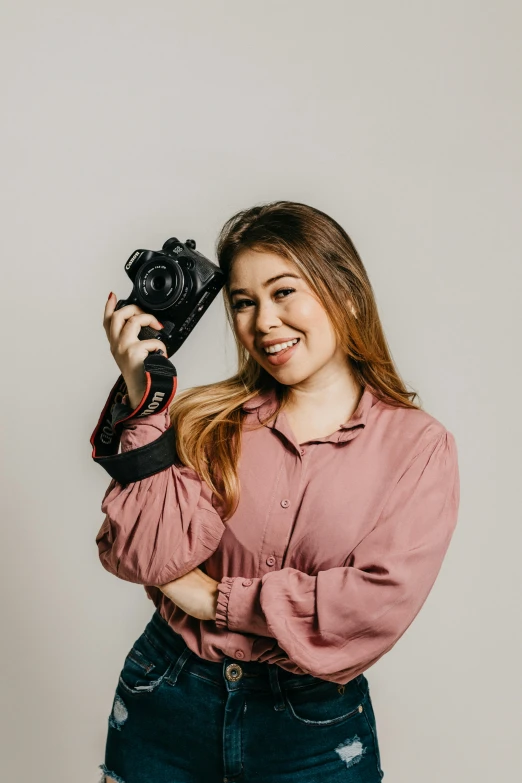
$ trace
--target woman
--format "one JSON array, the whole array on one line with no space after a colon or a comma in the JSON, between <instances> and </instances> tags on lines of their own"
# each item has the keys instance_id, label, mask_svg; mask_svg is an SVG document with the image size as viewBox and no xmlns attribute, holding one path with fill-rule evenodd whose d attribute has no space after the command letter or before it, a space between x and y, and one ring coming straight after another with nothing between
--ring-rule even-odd
<instances>
[{"instance_id":1,"label":"woman","mask_svg":"<svg viewBox=\"0 0 522 783\"><path fill-rule=\"evenodd\" d=\"M224 225L217 244L218 263L226 275L225 306L238 346L238 373L232 378L182 392L168 410L128 424L122 435L122 451L145 445L173 426L179 462L158 474L122 487L113 479L101 504L106 517L96 539L103 567L122 579L143 585L156 610L124 661L110 716L102 780L120 783L248 782L379 781L383 778L375 717L365 671L394 646L418 613L434 584L456 524L459 499L459 474L454 436L437 420L417 406L398 375L385 340L370 282L353 243L338 223L319 210L300 203L280 201L241 211ZM161 328L161 322L132 304L114 312L116 298L109 296L103 322L114 357L127 383L128 403L134 410L144 393L143 359L158 346L158 340L139 341L138 334L144 324Z\"/></svg>"}]
</instances>

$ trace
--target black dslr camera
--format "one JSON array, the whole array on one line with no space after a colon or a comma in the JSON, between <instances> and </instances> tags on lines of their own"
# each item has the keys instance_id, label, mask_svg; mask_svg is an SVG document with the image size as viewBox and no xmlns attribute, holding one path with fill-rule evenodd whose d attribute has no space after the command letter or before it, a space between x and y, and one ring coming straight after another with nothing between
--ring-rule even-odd
<instances>
[{"instance_id":1,"label":"black dslr camera","mask_svg":"<svg viewBox=\"0 0 522 783\"><path fill-rule=\"evenodd\" d=\"M148 313L154 314L165 327L160 331L148 326L142 327L138 336L140 340L158 338L164 343L170 356L178 350L216 296L225 284L225 275L222 270L197 251L195 241L189 238L184 244L176 238L170 238L164 244L160 252L141 249L134 251L125 264L125 270L134 284L129 299L117 301L116 310L128 304L135 304Z\"/></svg>"}]
</instances>

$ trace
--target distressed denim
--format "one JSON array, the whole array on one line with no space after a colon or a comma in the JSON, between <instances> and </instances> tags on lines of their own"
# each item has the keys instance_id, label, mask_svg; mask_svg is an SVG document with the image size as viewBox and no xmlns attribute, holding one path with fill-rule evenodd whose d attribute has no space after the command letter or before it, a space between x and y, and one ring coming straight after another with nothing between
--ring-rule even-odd
<instances>
[{"instance_id":1,"label":"distressed denim","mask_svg":"<svg viewBox=\"0 0 522 783\"><path fill-rule=\"evenodd\" d=\"M344 686L308 675L292 674L273 664L250 661L245 662L226 657L222 662L207 661L196 655L156 611L126 657L118 681L110 715L101 781L112 779L118 783L303 783L380 783L382 776L376 724L367 678L361 674Z\"/></svg>"}]
</instances>

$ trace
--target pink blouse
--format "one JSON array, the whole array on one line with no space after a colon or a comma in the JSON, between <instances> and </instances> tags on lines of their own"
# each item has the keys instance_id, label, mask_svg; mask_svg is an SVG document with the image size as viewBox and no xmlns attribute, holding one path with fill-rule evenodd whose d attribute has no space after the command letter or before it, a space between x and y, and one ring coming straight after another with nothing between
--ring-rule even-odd
<instances>
[{"instance_id":1,"label":"pink blouse","mask_svg":"<svg viewBox=\"0 0 522 783\"><path fill-rule=\"evenodd\" d=\"M331 435L299 444L283 411L267 426L253 430L276 404L275 391L260 394L245 404L239 472L241 496L237 511L224 525L215 496L194 471L178 463L146 479L123 486L112 479L101 504L105 519L96 537L100 561L106 570L122 579L142 585L159 612L196 655L213 662L228 658L274 663L286 670L344 684L369 668L397 643L419 612L435 582L457 522L460 491L457 451L454 436L434 417L419 409L395 408L378 400L367 385L353 415ZM183 575L198 566L219 583L216 621L202 621L183 612L156 587ZM127 425L122 434L122 452L138 447L156 439L171 422L166 411Z\"/></svg>"}]
</instances>

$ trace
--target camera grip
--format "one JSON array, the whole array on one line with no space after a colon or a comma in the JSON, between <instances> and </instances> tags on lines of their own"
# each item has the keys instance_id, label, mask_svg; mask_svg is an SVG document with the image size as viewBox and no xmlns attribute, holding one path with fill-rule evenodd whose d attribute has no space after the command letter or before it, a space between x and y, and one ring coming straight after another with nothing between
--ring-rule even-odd
<instances>
[{"instance_id":1,"label":"camera grip","mask_svg":"<svg viewBox=\"0 0 522 783\"><path fill-rule=\"evenodd\" d=\"M142 340L153 339L162 339L161 332L160 330L157 330L149 326L145 326L141 328L141 329L138 335L138 339Z\"/></svg>"}]
</instances>

